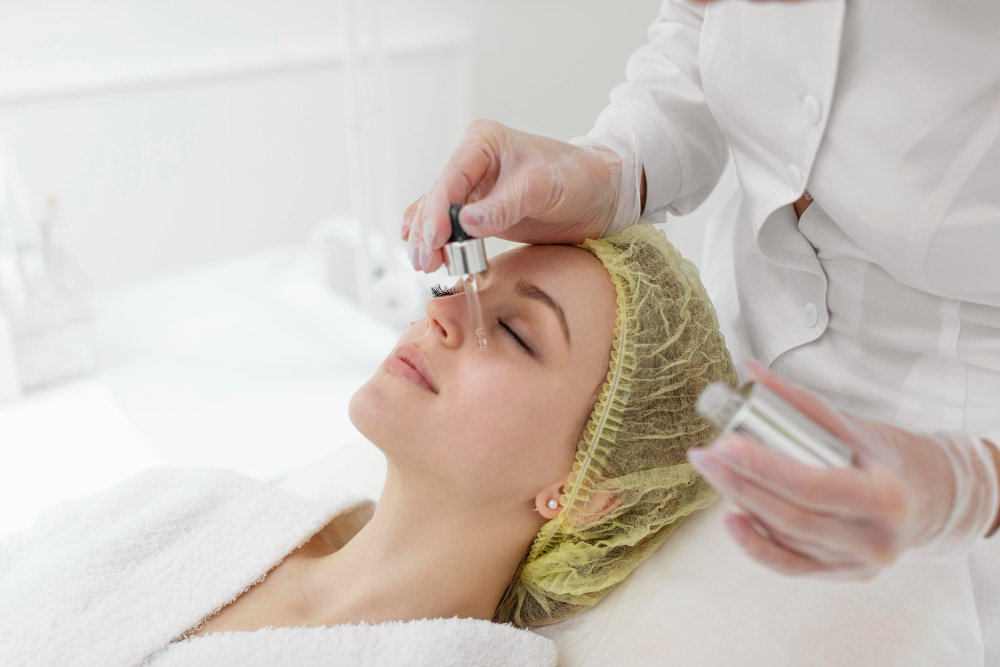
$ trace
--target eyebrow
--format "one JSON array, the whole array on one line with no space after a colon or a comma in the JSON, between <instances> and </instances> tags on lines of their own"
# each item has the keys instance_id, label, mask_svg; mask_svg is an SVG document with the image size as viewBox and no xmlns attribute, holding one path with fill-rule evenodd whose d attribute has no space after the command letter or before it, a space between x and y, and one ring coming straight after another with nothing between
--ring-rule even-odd
<instances>
[{"instance_id":1,"label":"eyebrow","mask_svg":"<svg viewBox=\"0 0 1000 667\"><path fill-rule=\"evenodd\" d=\"M570 342L570 334L568 324L564 313L561 307L550 296L535 285L527 282L523 279L518 281L516 288L518 294L523 297L540 301L550 308L559 318L559 319L568 346Z\"/></svg>"}]
</instances>

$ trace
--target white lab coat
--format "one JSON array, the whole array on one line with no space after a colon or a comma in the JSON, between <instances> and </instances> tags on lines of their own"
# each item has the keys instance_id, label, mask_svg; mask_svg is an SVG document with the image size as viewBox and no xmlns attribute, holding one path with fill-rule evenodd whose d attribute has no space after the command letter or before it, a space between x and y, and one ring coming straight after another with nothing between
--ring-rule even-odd
<instances>
[{"instance_id":1,"label":"white lab coat","mask_svg":"<svg viewBox=\"0 0 1000 667\"><path fill-rule=\"evenodd\" d=\"M702 272L735 360L752 355L792 381L812 389L836 407L915 431L959 429L1000 442L1000 1L814 0L799 3L727 1L705 6L666 0L649 31L650 42L636 51L627 65L627 82L612 90L611 103L588 135L618 146L630 144L614 117L628 120L648 182L645 218L655 221L666 211L683 215L699 205L716 184L731 150L742 189L709 224ZM981 540L968 558L988 666L1000 666L1000 539ZM815 201L798 222L790 207L807 186Z\"/></svg>"}]
</instances>

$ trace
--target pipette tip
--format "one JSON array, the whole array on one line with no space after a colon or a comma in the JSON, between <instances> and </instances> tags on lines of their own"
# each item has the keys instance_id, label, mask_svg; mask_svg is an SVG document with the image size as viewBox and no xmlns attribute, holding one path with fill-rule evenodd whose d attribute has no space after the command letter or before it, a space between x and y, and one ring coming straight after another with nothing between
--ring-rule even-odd
<instances>
[{"instance_id":1,"label":"pipette tip","mask_svg":"<svg viewBox=\"0 0 1000 667\"><path fill-rule=\"evenodd\" d=\"M462 277L465 282L465 290L471 322L479 349L485 349L487 346L485 327L480 300L478 294L477 274L467 274Z\"/></svg>"}]
</instances>

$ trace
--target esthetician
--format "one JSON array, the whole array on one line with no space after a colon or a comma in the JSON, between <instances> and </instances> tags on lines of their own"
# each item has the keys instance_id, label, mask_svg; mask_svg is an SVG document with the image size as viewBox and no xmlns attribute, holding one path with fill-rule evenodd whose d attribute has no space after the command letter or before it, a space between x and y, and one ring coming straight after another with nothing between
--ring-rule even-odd
<instances>
[{"instance_id":1,"label":"esthetician","mask_svg":"<svg viewBox=\"0 0 1000 667\"><path fill-rule=\"evenodd\" d=\"M816 0L789 3L730 0L706 5L666 0L649 30L649 41L630 57L623 82L587 137L565 143L484 121L473 122L432 189L406 211L402 232L418 270L437 270L449 232L448 205L467 202L459 220L470 234L533 242L570 242L614 232L641 217L654 222L693 211L713 190L732 152L741 188L709 225L702 271L735 360L755 358L765 366L748 366L750 378L767 384L851 445L857 456L852 469L817 470L783 458L742 435L728 435L689 457L694 466L745 513L726 516L726 527L751 557L782 573L867 579L908 551L918 557L968 558L988 664L1000 666L1000 557L998 480L1000 431L1000 1Z\"/></svg>"}]
</instances>

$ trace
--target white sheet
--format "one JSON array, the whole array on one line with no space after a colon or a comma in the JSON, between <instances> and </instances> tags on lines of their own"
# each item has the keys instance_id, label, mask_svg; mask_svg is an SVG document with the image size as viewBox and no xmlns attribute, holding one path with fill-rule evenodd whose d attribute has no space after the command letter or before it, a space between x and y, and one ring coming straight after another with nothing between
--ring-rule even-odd
<instances>
[{"instance_id":1,"label":"white sheet","mask_svg":"<svg viewBox=\"0 0 1000 667\"><path fill-rule=\"evenodd\" d=\"M938 564L909 560L898 563L871 582L846 582L782 576L755 563L740 550L720 525L721 514L728 508L719 502L695 514L618 588L597 606L560 624L536 630L557 642L564 667L606 667L610 664L653 665L802 667L922 666L979 667L983 659L983 647L966 563Z\"/></svg>"},{"instance_id":2,"label":"white sheet","mask_svg":"<svg viewBox=\"0 0 1000 667\"><path fill-rule=\"evenodd\" d=\"M43 509L58 502L95 492L163 460L104 384L91 378L0 406L0 538L26 528Z\"/></svg>"}]
</instances>

